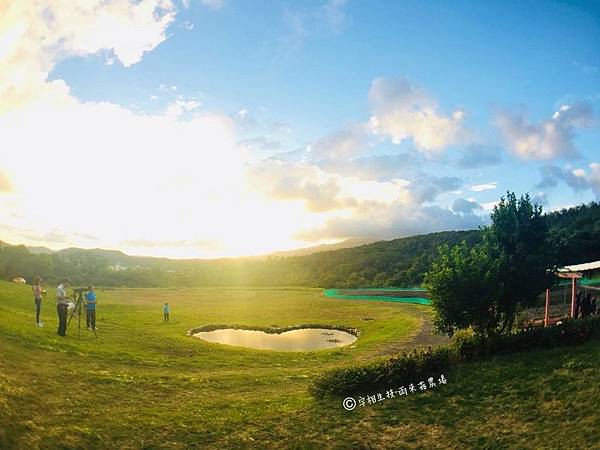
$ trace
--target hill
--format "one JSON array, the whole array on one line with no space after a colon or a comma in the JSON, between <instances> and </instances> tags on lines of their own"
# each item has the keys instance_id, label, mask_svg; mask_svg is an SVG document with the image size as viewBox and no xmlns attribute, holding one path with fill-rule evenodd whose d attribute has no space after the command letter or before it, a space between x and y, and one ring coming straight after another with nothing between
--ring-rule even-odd
<instances>
[{"instance_id":1,"label":"hill","mask_svg":"<svg viewBox=\"0 0 600 450\"><path fill-rule=\"evenodd\" d=\"M563 264L577 264L600 259L600 204L595 202L585 205L580 205L547 214L546 217L552 242L556 248L558 260Z\"/></svg>"},{"instance_id":2,"label":"hill","mask_svg":"<svg viewBox=\"0 0 600 450\"><path fill-rule=\"evenodd\" d=\"M90 283L107 286L242 286L282 286L286 285L330 287L360 287L415 286L421 283L424 275L437 255L438 246L445 244L452 246L464 240L471 245L481 240L480 230L448 231L407 237L299 256L275 254L262 257L208 260L196 259L178 260L163 258L131 256L116 250L70 248L51 253L33 253L23 246L0 246L0 278L8 280L20 275L29 280L38 275L52 283L67 275L75 284ZM550 240L549 246L556 251L558 265L575 264L600 259L600 203L592 203L546 214Z\"/></svg>"},{"instance_id":3,"label":"hill","mask_svg":"<svg viewBox=\"0 0 600 450\"><path fill-rule=\"evenodd\" d=\"M56 253L56 251L46 247L42 246L27 246L27 248L31 253L36 254L51 254Z\"/></svg>"},{"instance_id":4,"label":"hill","mask_svg":"<svg viewBox=\"0 0 600 450\"><path fill-rule=\"evenodd\" d=\"M376 240L370 239L348 239L341 242L333 244L324 244L292 250L274 252L265 256L282 256L286 257L295 256L304 256L316 253L356 247L376 242Z\"/></svg>"}]
</instances>

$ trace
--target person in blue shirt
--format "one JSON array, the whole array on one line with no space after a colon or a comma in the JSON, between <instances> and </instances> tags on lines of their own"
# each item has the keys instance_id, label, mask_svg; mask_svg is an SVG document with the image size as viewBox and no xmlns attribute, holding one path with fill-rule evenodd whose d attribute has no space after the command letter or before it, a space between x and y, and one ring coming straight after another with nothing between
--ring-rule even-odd
<instances>
[{"instance_id":1,"label":"person in blue shirt","mask_svg":"<svg viewBox=\"0 0 600 450\"><path fill-rule=\"evenodd\" d=\"M164 322L169 322L169 317L170 309L168 303L164 303L163 308L163 318Z\"/></svg>"},{"instance_id":2,"label":"person in blue shirt","mask_svg":"<svg viewBox=\"0 0 600 450\"><path fill-rule=\"evenodd\" d=\"M86 323L88 330L93 330L97 329L96 324L96 305L97 299L94 286L90 286L87 293L85 294L86 304Z\"/></svg>"}]
</instances>

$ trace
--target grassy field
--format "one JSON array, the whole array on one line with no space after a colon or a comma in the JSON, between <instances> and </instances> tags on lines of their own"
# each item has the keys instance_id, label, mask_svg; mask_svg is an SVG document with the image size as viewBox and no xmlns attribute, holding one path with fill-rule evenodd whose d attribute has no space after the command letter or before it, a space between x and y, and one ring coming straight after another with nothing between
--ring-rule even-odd
<instances>
[{"instance_id":1,"label":"grassy field","mask_svg":"<svg viewBox=\"0 0 600 450\"><path fill-rule=\"evenodd\" d=\"M380 357L422 340L421 330L428 327L430 308L418 305L325 299L320 290L299 288L275 289L142 289L99 291L98 339L85 330L80 341L73 324L64 340L56 335L56 316L52 294L45 302L43 310L44 329L34 327L33 301L28 287L0 282L0 448L390 448L600 448L600 347L597 342L574 348L505 356L481 363L465 365L446 375L449 383L431 390L347 411L342 408L341 399L315 400L309 394L310 382L319 371ZM258 326L283 326L310 323L348 326L361 329L361 335L354 347L303 353L256 351L205 343L185 335L189 328L219 323ZM171 322L163 325L161 307L165 300L171 305Z\"/></svg>"}]
</instances>

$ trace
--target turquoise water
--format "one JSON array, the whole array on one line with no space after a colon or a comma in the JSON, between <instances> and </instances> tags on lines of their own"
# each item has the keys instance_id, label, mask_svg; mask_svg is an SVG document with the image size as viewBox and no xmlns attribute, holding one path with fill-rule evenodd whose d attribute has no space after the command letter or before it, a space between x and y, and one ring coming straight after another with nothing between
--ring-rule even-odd
<instances>
[{"instance_id":1,"label":"turquoise water","mask_svg":"<svg viewBox=\"0 0 600 450\"><path fill-rule=\"evenodd\" d=\"M426 298L418 297L404 297L382 296L357 295L339 294L340 289L328 289L323 292L326 297L350 300L361 300L380 301L429 305L431 304L431 300ZM402 292L407 291L426 292L426 289L416 288L397 289L391 288L383 288L381 289L368 288L364 289L355 289L358 291L369 291L378 292L382 291L387 292ZM351 289L342 289L347 291Z\"/></svg>"}]
</instances>

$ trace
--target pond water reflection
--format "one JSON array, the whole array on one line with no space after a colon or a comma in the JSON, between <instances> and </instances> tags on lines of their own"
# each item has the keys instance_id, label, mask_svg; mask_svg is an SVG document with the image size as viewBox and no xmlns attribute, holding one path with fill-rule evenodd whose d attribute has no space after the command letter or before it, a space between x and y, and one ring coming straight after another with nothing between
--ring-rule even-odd
<instances>
[{"instance_id":1,"label":"pond water reflection","mask_svg":"<svg viewBox=\"0 0 600 450\"><path fill-rule=\"evenodd\" d=\"M236 329L220 329L212 331L194 333L192 336L210 342L256 349L286 351L305 351L336 348L349 345L356 341L357 337L350 333L341 330L313 328L291 330L280 333L267 333L263 331Z\"/></svg>"}]
</instances>

